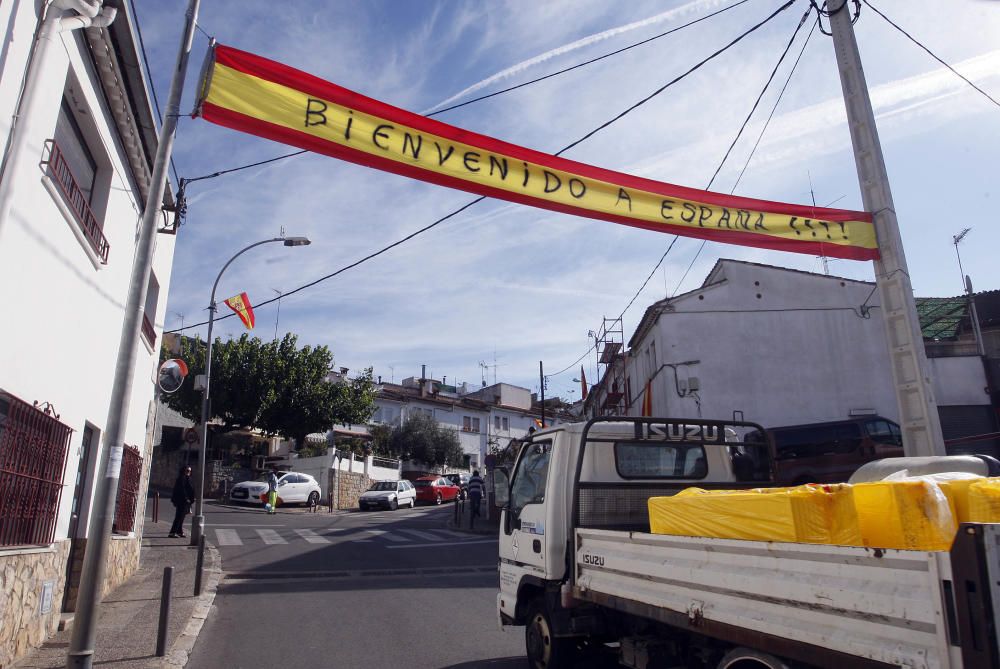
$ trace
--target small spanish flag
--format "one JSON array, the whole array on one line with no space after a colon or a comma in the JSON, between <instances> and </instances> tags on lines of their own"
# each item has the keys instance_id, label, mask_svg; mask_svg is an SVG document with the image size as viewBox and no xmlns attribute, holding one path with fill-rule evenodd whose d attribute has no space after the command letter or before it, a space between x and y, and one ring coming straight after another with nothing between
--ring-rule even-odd
<instances>
[{"instance_id":1,"label":"small spanish flag","mask_svg":"<svg viewBox=\"0 0 1000 669\"><path fill-rule=\"evenodd\" d=\"M534 419L534 423L537 428L543 428L545 427L541 419Z\"/></svg>"},{"instance_id":2,"label":"small spanish flag","mask_svg":"<svg viewBox=\"0 0 1000 669\"><path fill-rule=\"evenodd\" d=\"M648 417L652 416L652 408L651 379L647 381L644 391L642 403L641 416Z\"/></svg>"},{"instance_id":3,"label":"small spanish flag","mask_svg":"<svg viewBox=\"0 0 1000 669\"><path fill-rule=\"evenodd\" d=\"M255 318L253 310L246 292L225 300L225 304L231 308L239 317L247 329L253 329L255 324Z\"/></svg>"},{"instance_id":4,"label":"small spanish flag","mask_svg":"<svg viewBox=\"0 0 1000 669\"><path fill-rule=\"evenodd\" d=\"M581 364L581 372L580 376L581 388L582 399L586 401L588 394L588 388L584 368Z\"/></svg>"}]
</instances>

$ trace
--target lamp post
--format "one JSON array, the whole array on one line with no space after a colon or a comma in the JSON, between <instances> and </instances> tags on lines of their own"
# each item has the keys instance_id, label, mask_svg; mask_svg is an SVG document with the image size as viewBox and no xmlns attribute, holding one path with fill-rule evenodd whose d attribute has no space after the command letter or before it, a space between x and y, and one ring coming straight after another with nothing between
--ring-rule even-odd
<instances>
[{"instance_id":1,"label":"lamp post","mask_svg":"<svg viewBox=\"0 0 1000 669\"><path fill-rule=\"evenodd\" d=\"M227 261L216 278L211 291L205 365L205 377L201 416L201 448L199 456L199 474L196 480L195 514L192 520L191 537L191 546L198 546L204 531L204 491L207 445L207 428L209 419L211 370L214 320L217 307L216 300L216 289L223 274L236 258L251 249L264 244L280 242L289 247L310 245L310 240L305 237L279 237L253 243L240 250Z\"/></svg>"}]
</instances>

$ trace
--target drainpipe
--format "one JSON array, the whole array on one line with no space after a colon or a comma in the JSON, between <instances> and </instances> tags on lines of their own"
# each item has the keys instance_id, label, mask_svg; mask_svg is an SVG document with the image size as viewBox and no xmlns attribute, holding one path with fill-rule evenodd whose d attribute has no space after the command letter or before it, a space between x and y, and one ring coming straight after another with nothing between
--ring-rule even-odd
<instances>
[{"instance_id":1,"label":"drainpipe","mask_svg":"<svg viewBox=\"0 0 1000 669\"><path fill-rule=\"evenodd\" d=\"M114 7L103 6L103 0L52 0L46 8L43 21L30 55L28 69L22 88L22 94L13 118L7 146L0 168L0 232L7 222L13 197L16 170L22 156L29 148L29 142L35 139L40 157L42 142L34 127L37 116L42 83L49 79L48 75L53 66L52 60L49 56L50 47L58 43L60 34L89 27L100 28L106 27L114 21L117 11Z\"/></svg>"}]
</instances>

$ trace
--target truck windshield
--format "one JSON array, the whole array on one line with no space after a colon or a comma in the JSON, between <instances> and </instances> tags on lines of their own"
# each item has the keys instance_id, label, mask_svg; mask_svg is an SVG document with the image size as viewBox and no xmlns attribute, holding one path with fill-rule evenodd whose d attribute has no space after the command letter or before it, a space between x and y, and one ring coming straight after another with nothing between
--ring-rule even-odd
<instances>
[{"instance_id":1,"label":"truck windshield","mask_svg":"<svg viewBox=\"0 0 1000 669\"><path fill-rule=\"evenodd\" d=\"M664 478L703 479L708 473L704 448L699 444L681 443L643 442L616 442L614 449L616 467L619 475L625 478L647 478L651 479Z\"/></svg>"},{"instance_id":2,"label":"truck windshield","mask_svg":"<svg viewBox=\"0 0 1000 669\"><path fill-rule=\"evenodd\" d=\"M527 444L514 474L509 507L514 518L519 517L521 511L527 504L544 502L546 488L547 474L552 445L550 441Z\"/></svg>"}]
</instances>

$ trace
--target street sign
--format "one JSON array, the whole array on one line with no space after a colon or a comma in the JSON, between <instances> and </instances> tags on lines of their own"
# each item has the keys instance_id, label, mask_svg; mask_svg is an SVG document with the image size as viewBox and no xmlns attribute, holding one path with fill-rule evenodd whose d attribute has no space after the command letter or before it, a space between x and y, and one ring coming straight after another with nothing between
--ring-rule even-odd
<instances>
[{"instance_id":1,"label":"street sign","mask_svg":"<svg viewBox=\"0 0 1000 669\"><path fill-rule=\"evenodd\" d=\"M196 444L199 440L199 436L197 430L194 428L187 428L184 432L184 441L189 444Z\"/></svg>"}]
</instances>

